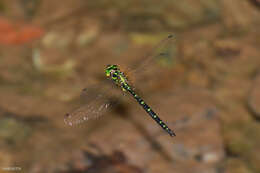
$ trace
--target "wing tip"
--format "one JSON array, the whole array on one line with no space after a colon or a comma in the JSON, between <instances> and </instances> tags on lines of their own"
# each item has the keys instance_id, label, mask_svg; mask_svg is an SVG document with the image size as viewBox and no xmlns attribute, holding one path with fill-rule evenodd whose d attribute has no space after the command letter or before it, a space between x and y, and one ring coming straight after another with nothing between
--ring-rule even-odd
<instances>
[{"instance_id":1,"label":"wing tip","mask_svg":"<svg viewBox=\"0 0 260 173\"><path fill-rule=\"evenodd\" d=\"M64 123L70 126L74 125L73 124L73 123L67 120L70 118L71 118L71 114L67 113L64 115Z\"/></svg>"}]
</instances>

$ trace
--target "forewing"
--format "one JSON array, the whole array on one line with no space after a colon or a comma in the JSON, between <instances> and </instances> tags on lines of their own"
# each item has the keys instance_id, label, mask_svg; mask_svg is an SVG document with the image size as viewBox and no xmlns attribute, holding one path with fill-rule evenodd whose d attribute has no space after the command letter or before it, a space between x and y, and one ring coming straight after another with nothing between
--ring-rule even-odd
<instances>
[{"instance_id":1,"label":"forewing","mask_svg":"<svg viewBox=\"0 0 260 173\"><path fill-rule=\"evenodd\" d=\"M133 73L139 75L140 73L144 73L147 70L152 68L154 66L151 64L160 64L167 65L171 64L175 61L176 53L176 46L175 42L176 38L172 35L168 35L165 39L161 40L144 58L139 59L138 62L134 63L133 68Z\"/></svg>"}]
</instances>

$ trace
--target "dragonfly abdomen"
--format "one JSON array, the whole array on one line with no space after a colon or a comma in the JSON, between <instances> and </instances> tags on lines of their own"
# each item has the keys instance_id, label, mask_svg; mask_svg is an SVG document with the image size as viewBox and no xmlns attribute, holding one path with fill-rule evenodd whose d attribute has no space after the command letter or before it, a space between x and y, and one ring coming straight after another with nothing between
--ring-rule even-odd
<instances>
[{"instance_id":1,"label":"dragonfly abdomen","mask_svg":"<svg viewBox=\"0 0 260 173\"><path fill-rule=\"evenodd\" d=\"M144 101L144 100L140 99L142 98L138 96L131 88L128 84L124 84L123 87L125 89L130 93L143 108L150 116L151 117L171 136L176 136L176 134L161 120L158 116Z\"/></svg>"}]
</instances>

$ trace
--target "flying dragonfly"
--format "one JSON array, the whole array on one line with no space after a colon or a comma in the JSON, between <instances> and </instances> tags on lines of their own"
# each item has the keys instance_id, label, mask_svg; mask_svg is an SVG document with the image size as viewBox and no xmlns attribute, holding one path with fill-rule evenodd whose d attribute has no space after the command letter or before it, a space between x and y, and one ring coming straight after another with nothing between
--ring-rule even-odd
<instances>
[{"instance_id":1,"label":"flying dragonfly","mask_svg":"<svg viewBox=\"0 0 260 173\"><path fill-rule=\"evenodd\" d=\"M117 102L108 98L105 93L110 91L110 86L105 86L102 82L99 86L96 86L83 89L82 95L90 101L83 106L65 115L64 122L69 125L72 126L101 116ZM145 102L143 98L137 94L132 84L130 84L129 80L125 73L121 70L119 65L115 64L105 66L105 75L108 80L111 81L110 84L116 86L117 90L121 90L123 93L127 93L135 99L139 104L154 121L165 131L171 136L176 136L173 130L171 130L146 102ZM154 60L158 60L163 58L169 59L174 55L172 46L175 39L173 35L169 35L164 39L156 46L154 48L142 61L135 65L135 68L130 72L136 76L141 76L142 72L146 70ZM100 90L100 92L96 94L93 93ZM124 94L122 95L128 95Z\"/></svg>"}]
</instances>

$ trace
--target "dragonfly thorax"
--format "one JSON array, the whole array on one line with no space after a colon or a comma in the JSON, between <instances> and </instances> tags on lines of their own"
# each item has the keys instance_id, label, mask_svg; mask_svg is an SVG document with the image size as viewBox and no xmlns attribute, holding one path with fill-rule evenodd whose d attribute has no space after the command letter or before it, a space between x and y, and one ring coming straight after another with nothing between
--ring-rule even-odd
<instances>
[{"instance_id":1,"label":"dragonfly thorax","mask_svg":"<svg viewBox=\"0 0 260 173\"><path fill-rule=\"evenodd\" d=\"M109 78L115 83L119 86L122 87L122 85L127 84L127 79L123 72L121 71L117 65L107 65L105 72L107 77Z\"/></svg>"}]
</instances>

